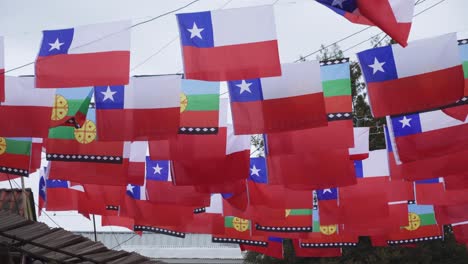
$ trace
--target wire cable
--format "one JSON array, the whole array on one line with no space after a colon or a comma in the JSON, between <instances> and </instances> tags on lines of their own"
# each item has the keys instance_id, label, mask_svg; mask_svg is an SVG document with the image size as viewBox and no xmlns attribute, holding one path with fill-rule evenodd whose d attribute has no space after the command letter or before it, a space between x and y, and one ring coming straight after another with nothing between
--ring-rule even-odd
<instances>
[{"instance_id":1,"label":"wire cable","mask_svg":"<svg viewBox=\"0 0 468 264\"><path fill-rule=\"evenodd\" d=\"M350 38L367 30L372 27L374 26L369 26L365 28L349 35L324 47L317 50L306 55L295 61L296 62L298 62L317 53L330 47L338 43ZM447 0L442 0L434 5L429 7L418 13L413 16L414 17L422 13ZM422 0L417 2L416 1L415 6L416 6L423 3L427 1L428 0ZM374 36L370 38L353 46L354 47L366 42L373 38ZM380 33L376 35L380 35L382 33ZM343 52L346 51L345 49ZM348 50L352 48L347 49Z\"/></svg>"},{"instance_id":2,"label":"wire cable","mask_svg":"<svg viewBox=\"0 0 468 264\"><path fill-rule=\"evenodd\" d=\"M179 35L177 35L167 43L164 45L159 49L141 62L135 66L129 71L132 72L141 66L145 64L154 57L159 54L172 44L178 39L179 39ZM218 8L218 10L222 9L234 0L228 0L228 1ZM179 69L178 74L180 71Z\"/></svg>"},{"instance_id":3,"label":"wire cable","mask_svg":"<svg viewBox=\"0 0 468 264\"><path fill-rule=\"evenodd\" d=\"M52 219L45 211L42 211L42 213L44 213L57 227L62 228L59 224ZM12 182L19 188L21 188L17 182L15 181ZM39 208L38 204L36 204L35 200L34 203L35 207ZM10 184L11 186L11 181Z\"/></svg>"},{"instance_id":4,"label":"wire cable","mask_svg":"<svg viewBox=\"0 0 468 264\"><path fill-rule=\"evenodd\" d=\"M354 45L342 51L344 52L348 51L360 45L369 41L375 37L379 36L385 32L381 32L377 34L372 36L369 38ZM428 7L414 15L413 17L415 17L429 10L442 3L446 1L447 0L442 0ZM428 0L423 0L423 1L419 3L422 3ZM381 40L382 41L386 36Z\"/></svg>"}]
</instances>

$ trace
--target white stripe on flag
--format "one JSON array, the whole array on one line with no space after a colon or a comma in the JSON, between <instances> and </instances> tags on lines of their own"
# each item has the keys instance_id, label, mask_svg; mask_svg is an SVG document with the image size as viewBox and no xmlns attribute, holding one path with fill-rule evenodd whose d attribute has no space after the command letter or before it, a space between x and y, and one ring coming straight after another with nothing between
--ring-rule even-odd
<instances>
[{"instance_id":1,"label":"white stripe on flag","mask_svg":"<svg viewBox=\"0 0 468 264\"><path fill-rule=\"evenodd\" d=\"M93 53L97 52L120 51L130 51L130 33L131 21L129 20L121 21L80 26L74 28L73 40L69 49L69 54Z\"/></svg>"},{"instance_id":2,"label":"white stripe on flag","mask_svg":"<svg viewBox=\"0 0 468 264\"><path fill-rule=\"evenodd\" d=\"M404 48L396 44L392 45L393 53L398 76L400 78L408 77L441 70L461 65L461 61L457 43L457 38L455 33L449 33L441 36L414 41L409 43L407 47Z\"/></svg>"},{"instance_id":3,"label":"white stripe on flag","mask_svg":"<svg viewBox=\"0 0 468 264\"><path fill-rule=\"evenodd\" d=\"M354 148L350 148L349 150L349 154L351 155L356 154L361 154L368 153L369 151L369 132L370 128L368 127L355 127L353 128L354 140Z\"/></svg>"},{"instance_id":4,"label":"white stripe on flag","mask_svg":"<svg viewBox=\"0 0 468 264\"><path fill-rule=\"evenodd\" d=\"M284 98L303 95L323 92L323 90L320 73L320 67L318 61L307 61L309 62L281 64L282 72L282 76L263 78L261 80L263 96L264 99L269 99Z\"/></svg>"},{"instance_id":5,"label":"white stripe on flag","mask_svg":"<svg viewBox=\"0 0 468 264\"><path fill-rule=\"evenodd\" d=\"M4 69L4 39L1 35L0 38L0 69Z\"/></svg>"},{"instance_id":6,"label":"white stripe on flag","mask_svg":"<svg viewBox=\"0 0 468 264\"><path fill-rule=\"evenodd\" d=\"M364 178L368 177L372 177L389 176L389 167L387 150L383 149L379 150L369 151L369 157L366 159L362 161L363 172L363 176Z\"/></svg>"},{"instance_id":7,"label":"white stripe on flag","mask_svg":"<svg viewBox=\"0 0 468 264\"><path fill-rule=\"evenodd\" d=\"M134 162L145 162L148 149L148 142L146 141L135 141L131 143L130 150L130 154L129 161Z\"/></svg>"},{"instance_id":8,"label":"white stripe on flag","mask_svg":"<svg viewBox=\"0 0 468 264\"><path fill-rule=\"evenodd\" d=\"M212 194L210 200L210 206L205 208L205 212L207 213L222 214L223 212L223 202L221 194L217 193L216 194Z\"/></svg>"},{"instance_id":9,"label":"white stripe on flag","mask_svg":"<svg viewBox=\"0 0 468 264\"><path fill-rule=\"evenodd\" d=\"M1 105L22 106L34 106L53 107L56 89L35 89L35 81L34 77L16 77L6 76L5 81L5 102Z\"/></svg>"},{"instance_id":10,"label":"white stripe on flag","mask_svg":"<svg viewBox=\"0 0 468 264\"><path fill-rule=\"evenodd\" d=\"M211 11L211 15L213 28L214 46L221 46L241 44L268 41L277 39L274 15L273 6L269 5L268 6L264 6L240 8L221 10Z\"/></svg>"},{"instance_id":11,"label":"white stripe on flag","mask_svg":"<svg viewBox=\"0 0 468 264\"><path fill-rule=\"evenodd\" d=\"M233 125L228 124L230 125L227 125L227 132L226 151L226 155L228 155L236 152L240 152L246 150L250 150L250 143L251 135L234 135L234 130Z\"/></svg>"},{"instance_id":12,"label":"white stripe on flag","mask_svg":"<svg viewBox=\"0 0 468 264\"><path fill-rule=\"evenodd\" d=\"M219 103L219 115L218 126L221 127L225 127L227 126L228 118L228 108L230 107L229 104L229 99L227 98L220 98ZM230 112L229 114L231 114Z\"/></svg>"},{"instance_id":13,"label":"white stripe on flag","mask_svg":"<svg viewBox=\"0 0 468 264\"><path fill-rule=\"evenodd\" d=\"M414 10L415 2L415 0L388 0L391 7L398 23L408 23L412 22Z\"/></svg>"},{"instance_id":14,"label":"white stripe on flag","mask_svg":"<svg viewBox=\"0 0 468 264\"><path fill-rule=\"evenodd\" d=\"M148 109L163 108L180 107L181 81L181 76L177 75L170 75L168 76L135 77L131 78L129 85L125 87L124 109Z\"/></svg>"},{"instance_id":15,"label":"white stripe on flag","mask_svg":"<svg viewBox=\"0 0 468 264\"><path fill-rule=\"evenodd\" d=\"M420 115L421 128L422 132L426 132L445 128L461 125L467 122L462 122L444 113L444 112L440 110L436 110L434 111L426 112L418 114Z\"/></svg>"}]
</instances>

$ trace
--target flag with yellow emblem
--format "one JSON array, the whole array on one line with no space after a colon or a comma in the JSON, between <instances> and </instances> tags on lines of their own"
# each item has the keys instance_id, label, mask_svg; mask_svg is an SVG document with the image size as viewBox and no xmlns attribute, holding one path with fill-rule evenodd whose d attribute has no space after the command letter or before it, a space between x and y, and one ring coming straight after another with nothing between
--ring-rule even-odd
<instances>
[{"instance_id":1,"label":"flag with yellow emblem","mask_svg":"<svg viewBox=\"0 0 468 264\"><path fill-rule=\"evenodd\" d=\"M12 174L22 176L28 176L29 172L30 162L30 158L32 143L32 138L8 138L0 137L0 173Z\"/></svg>"},{"instance_id":2,"label":"flag with yellow emblem","mask_svg":"<svg viewBox=\"0 0 468 264\"><path fill-rule=\"evenodd\" d=\"M300 243L301 247L306 248L324 248L343 247L356 246L358 242L358 238L357 236L345 233L342 224L322 224L320 221L319 211L319 207L314 207L313 212L313 228L311 233L309 233L307 238L300 239Z\"/></svg>"},{"instance_id":3,"label":"flag with yellow emblem","mask_svg":"<svg viewBox=\"0 0 468 264\"><path fill-rule=\"evenodd\" d=\"M52 109L51 122L51 127L64 126L71 126L79 128L83 126L84 122L86 121L86 117L89 107L93 91L92 87L85 88L79 87L81 88L66 88L56 89L56 93L54 101L54 105Z\"/></svg>"},{"instance_id":4,"label":"flag with yellow emblem","mask_svg":"<svg viewBox=\"0 0 468 264\"><path fill-rule=\"evenodd\" d=\"M95 117L95 109L90 109L87 114L86 118L87 118L82 127L78 128L70 126L62 126L50 128L49 132L49 136L46 142L46 147L47 151L46 156L47 160L55 161L82 162L115 163L119 164L123 162L123 142L114 142L116 141L102 142L98 141Z\"/></svg>"},{"instance_id":5,"label":"flag with yellow emblem","mask_svg":"<svg viewBox=\"0 0 468 264\"><path fill-rule=\"evenodd\" d=\"M212 82L182 79L182 89L180 107L180 123L179 134L215 134L218 132L219 106L220 102L219 98L220 90L220 82Z\"/></svg>"},{"instance_id":6,"label":"flag with yellow emblem","mask_svg":"<svg viewBox=\"0 0 468 264\"><path fill-rule=\"evenodd\" d=\"M426 241L437 240L443 238L443 227L438 225L435 216L434 209L434 205L426 205L408 204L408 225L400 228L399 232L392 233L388 235L388 241L387 241L389 245L395 245L412 243Z\"/></svg>"}]
</instances>

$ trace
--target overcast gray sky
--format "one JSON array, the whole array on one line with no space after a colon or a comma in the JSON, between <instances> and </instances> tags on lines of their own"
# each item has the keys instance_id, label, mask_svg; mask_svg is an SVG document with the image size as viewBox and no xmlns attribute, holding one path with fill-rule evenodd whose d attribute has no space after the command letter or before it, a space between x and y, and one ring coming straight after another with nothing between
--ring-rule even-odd
<instances>
[{"instance_id":1,"label":"overcast gray sky","mask_svg":"<svg viewBox=\"0 0 468 264\"><path fill-rule=\"evenodd\" d=\"M5 36L5 62L6 70L34 61L39 49L41 37L41 30L66 28L81 25L129 19L135 24L187 4L192 0L97 0L62 1L56 0L42 0L38 1L22 0L0 0L0 35ZM276 22L280 52L281 63L292 62L298 58L320 48L320 44L330 44L365 27L353 24L312 0L202 0L179 12L191 12L211 10L221 8L232 8L270 4L276 2L275 7ZM150 74L175 73L182 69L178 30L174 14L162 18L134 28L132 32L131 67L139 66L131 74ZM459 32L459 38L468 38L468 0L445 0L444 2L414 19L410 40L423 38L450 32ZM92 230L92 224L84 218L72 213L47 213L62 227L74 230ZM344 49L348 48L380 32L377 28L372 28L338 44ZM10 75L34 74L33 65L8 73ZM38 176L34 174L27 182L27 186L32 187L37 199ZM423 0L424 2L416 7L416 13L440 1L441 0ZM366 43L347 52L345 56L352 56L355 52L368 48L370 44ZM51 226L56 226L47 216L39 218ZM161 49L160 53L150 59L146 63L140 64ZM9 188L8 183L0 183L0 187Z\"/></svg>"}]
</instances>

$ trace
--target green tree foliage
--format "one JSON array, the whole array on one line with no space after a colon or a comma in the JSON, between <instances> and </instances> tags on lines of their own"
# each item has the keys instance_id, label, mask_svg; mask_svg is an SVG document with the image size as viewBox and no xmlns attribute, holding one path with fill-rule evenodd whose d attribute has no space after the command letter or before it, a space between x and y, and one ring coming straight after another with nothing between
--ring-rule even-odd
<instances>
[{"instance_id":1,"label":"green tree foliage","mask_svg":"<svg viewBox=\"0 0 468 264\"><path fill-rule=\"evenodd\" d=\"M283 244L284 250L284 259L280 260L254 252L247 252L244 256L244 263L253 264L338 264L422 264L430 263L451 264L457 264L468 263L468 254L465 245L461 245L456 243L452 230L449 226L445 226L445 230L444 240L440 241L431 241L417 244L413 247L390 246L388 247L373 247L369 237L360 237L358 246L350 248L343 248L342 256L337 258L300 258L295 256L291 240L284 240ZM368 101L366 87L359 64L355 61L350 61L351 83L352 87L354 126L359 127L371 127L370 132L370 149L381 149L385 148L385 141L383 127L386 123L384 118L373 118ZM328 60L342 58L344 57L343 53L338 45L335 44L328 48L322 45L322 49L316 59L319 60ZM252 144L259 149L253 156L263 156L264 144L262 135L256 135L252 137ZM385 37L380 39L376 37L370 43L375 47L394 43L394 41ZM305 62L305 58L301 57L300 60Z\"/></svg>"}]
</instances>

